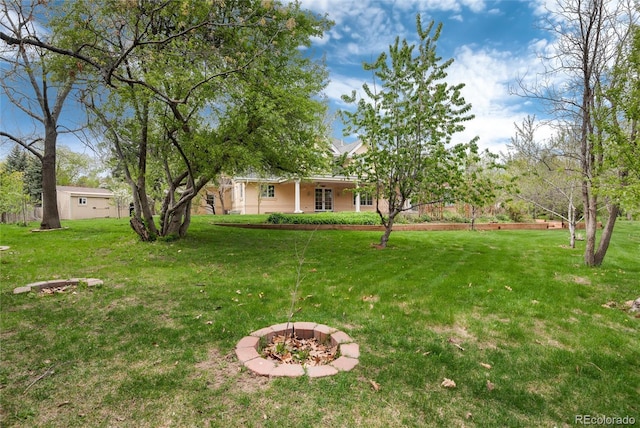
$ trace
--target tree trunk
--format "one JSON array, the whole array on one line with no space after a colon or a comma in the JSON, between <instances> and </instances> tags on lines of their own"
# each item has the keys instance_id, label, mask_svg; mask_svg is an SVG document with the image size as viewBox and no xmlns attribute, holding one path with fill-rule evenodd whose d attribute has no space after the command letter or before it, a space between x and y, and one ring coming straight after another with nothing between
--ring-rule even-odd
<instances>
[{"instance_id":1,"label":"tree trunk","mask_svg":"<svg viewBox=\"0 0 640 428\"><path fill-rule=\"evenodd\" d=\"M572 249L575 248L576 234L576 215L575 208L572 201L569 199L568 215L567 217L570 236L570 246Z\"/></svg>"},{"instance_id":2,"label":"tree trunk","mask_svg":"<svg viewBox=\"0 0 640 428\"><path fill-rule=\"evenodd\" d=\"M575 248L576 236L576 224L575 220L568 222L570 237L570 246L572 249Z\"/></svg>"},{"instance_id":3,"label":"tree trunk","mask_svg":"<svg viewBox=\"0 0 640 428\"><path fill-rule=\"evenodd\" d=\"M134 204L134 214L130 223L132 228L139 236L144 241L154 241L158 235L158 231L154 222L153 214L144 186L144 179L142 179L143 187L141 188L135 183L130 183L133 192ZM137 183L141 183L139 179Z\"/></svg>"},{"instance_id":4,"label":"tree trunk","mask_svg":"<svg viewBox=\"0 0 640 428\"><path fill-rule=\"evenodd\" d=\"M475 229L476 210L476 209L475 205L471 207L471 230L474 231Z\"/></svg>"},{"instance_id":5,"label":"tree trunk","mask_svg":"<svg viewBox=\"0 0 640 428\"><path fill-rule=\"evenodd\" d=\"M181 204L168 212L166 216L166 219L161 231L161 236L169 237L182 238L186 236L188 228L190 224L191 216L190 210L191 204L191 198L189 201L181 203Z\"/></svg>"},{"instance_id":6,"label":"tree trunk","mask_svg":"<svg viewBox=\"0 0 640 428\"><path fill-rule=\"evenodd\" d=\"M597 196L593 194L593 190L589 181L588 178L584 178L583 187L584 216L585 222L585 246L584 261L587 266L595 266L595 257L597 222Z\"/></svg>"},{"instance_id":7,"label":"tree trunk","mask_svg":"<svg viewBox=\"0 0 640 428\"><path fill-rule=\"evenodd\" d=\"M142 241L148 242L153 240L146 227L143 221L137 216L133 216L130 220L130 224L132 228L138 235Z\"/></svg>"},{"instance_id":8,"label":"tree trunk","mask_svg":"<svg viewBox=\"0 0 640 428\"><path fill-rule=\"evenodd\" d=\"M184 220L181 225L179 231L179 236L182 238L186 236L188 228L189 228L191 219L191 212L192 200L189 200L186 205L184 216Z\"/></svg>"},{"instance_id":9,"label":"tree trunk","mask_svg":"<svg viewBox=\"0 0 640 428\"><path fill-rule=\"evenodd\" d=\"M221 205L221 214L226 214L226 210L224 200L225 193L221 186L218 191L220 203ZM222 186L222 184L219 185Z\"/></svg>"},{"instance_id":10,"label":"tree trunk","mask_svg":"<svg viewBox=\"0 0 640 428\"><path fill-rule=\"evenodd\" d=\"M45 126L44 153L42 157L42 197L43 211L40 229L56 229L61 228L59 213L57 203L56 176L56 148L57 132L54 126Z\"/></svg>"},{"instance_id":11,"label":"tree trunk","mask_svg":"<svg viewBox=\"0 0 640 428\"><path fill-rule=\"evenodd\" d=\"M400 211L395 211L390 213L387 221L384 221L383 217L383 224L385 228L385 231L381 237L379 246L382 248L386 248L393 226L395 217ZM382 219L382 215L380 213L381 217Z\"/></svg>"},{"instance_id":12,"label":"tree trunk","mask_svg":"<svg viewBox=\"0 0 640 428\"><path fill-rule=\"evenodd\" d=\"M594 255L593 261L595 266L600 266L602 263L606 254L612 235L615 223L617 219L619 212L619 206L616 204L608 206L609 216L603 230L598 247Z\"/></svg>"}]
</instances>

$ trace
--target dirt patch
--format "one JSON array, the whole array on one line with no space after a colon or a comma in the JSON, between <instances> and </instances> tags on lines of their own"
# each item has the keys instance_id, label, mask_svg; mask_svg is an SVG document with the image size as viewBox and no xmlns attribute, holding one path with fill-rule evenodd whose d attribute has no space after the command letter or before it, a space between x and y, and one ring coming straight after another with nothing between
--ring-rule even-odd
<instances>
[{"instance_id":1,"label":"dirt patch","mask_svg":"<svg viewBox=\"0 0 640 428\"><path fill-rule=\"evenodd\" d=\"M362 297L362 301L366 302L375 303L379 302L380 298L378 295L366 295Z\"/></svg>"},{"instance_id":2,"label":"dirt patch","mask_svg":"<svg viewBox=\"0 0 640 428\"><path fill-rule=\"evenodd\" d=\"M467 340L476 342L477 338L473 335L464 327L455 323L454 325L436 325L430 326L430 329L436 333L442 335L453 336L459 339Z\"/></svg>"},{"instance_id":3,"label":"dirt patch","mask_svg":"<svg viewBox=\"0 0 640 428\"><path fill-rule=\"evenodd\" d=\"M206 376L206 381L207 387L216 390L226 386L230 387L231 393L236 392L251 393L263 391L269 387L270 381L269 377L258 376L253 374L249 371L245 371L240 363L236 360L235 355L231 353L224 355L217 349L211 349L208 354L207 359L199 362L195 364L196 369L201 372L198 377Z\"/></svg>"},{"instance_id":4,"label":"dirt patch","mask_svg":"<svg viewBox=\"0 0 640 428\"><path fill-rule=\"evenodd\" d=\"M585 277L574 275L560 275L556 274L555 278L557 281L566 282L570 282L582 285L591 285L591 279L587 277Z\"/></svg>"},{"instance_id":5,"label":"dirt patch","mask_svg":"<svg viewBox=\"0 0 640 428\"><path fill-rule=\"evenodd\" d=\"M540 345L548 346L559 349L569 349L568 347L557 340L551 335L550 330L544 322L536 319L532 330L533 336L535 337L534 342Z\"/></svg>"},{"instance_id":6,"label":"dirt patch","mask_svg":"<svg viewBox=\"0 0 640 428\"><path fill-rule=\"evenodd\" d=\"M586 277L573 276L573 282L574 282L581 285L591 285L591 281L590 278Z\"/></svg>"},{"instance_id":7,"label":"dirt patch","mask_svg":"<svg viewBox=\"0 0 640 428\"><path fill-rule=\"evenodd\" d=\"M496 342L488 340L481 340L475 335L468 331L469 330L465 327L457 323L452 325L435 325L428 327L434 332L447 338L447 342L458 348L467 346L465 344L473 344L481 349L497 349L497 345Z\"/></svg>"}]
</instances>

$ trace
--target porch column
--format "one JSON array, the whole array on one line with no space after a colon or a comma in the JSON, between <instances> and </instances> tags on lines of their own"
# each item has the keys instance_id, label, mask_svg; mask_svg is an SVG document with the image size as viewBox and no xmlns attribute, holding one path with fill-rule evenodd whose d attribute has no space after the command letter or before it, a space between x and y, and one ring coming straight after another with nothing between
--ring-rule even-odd
<instances>
[{"instance_id":1,"label":"porch column","mask_svg":"<svg viewBox=\"0 0 640 428\"><path fill-rule=\"evenodd\" d=\"M301 180L297 179L294 184L295 184L295 196L294 209L294 213L300 213L304 212L300 209L300 181Z\"/></svg>"},{"instance_id":2,"label":"porch column","mask_svg":"<svg viewBox=\"0 0 640 428\"><path fill-rule=\"evenodd\" d=\"M357 192L355 194L355 212L360 212L360 194L361 193Z\"/></svg>"},{"instance_id":3,"label":"porch column","mask_svg":"<svg viewBox=\"0 0 640 428\"><path fill-rule=\"evenodd\" d=\"M242 203L241 214L246 214L246 182L242 182L241 185Z\"/></svg>"}]
</instances>

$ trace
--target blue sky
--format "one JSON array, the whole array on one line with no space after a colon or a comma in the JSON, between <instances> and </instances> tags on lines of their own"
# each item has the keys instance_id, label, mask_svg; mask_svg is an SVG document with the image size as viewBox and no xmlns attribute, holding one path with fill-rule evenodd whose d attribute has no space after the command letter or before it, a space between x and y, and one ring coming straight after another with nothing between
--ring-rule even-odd
<instances>
[{"instance_id":1,"label":"blue sky","mask_svg":"<svg viewBox=\"0 0 640 428\"><path fill-rule=\"evenodd\" d=\"M420 12L423 25L432 20L443 23L443 29L437 45L439 54L445 60L453 57L454 62L449 69L448 81L453 84L464 83L463 95L477 118L467 124L467 130L455 139L466 142L476 135L480 137L479 145L496 153L503 151L514 131L514 122L520 123L527 114L543 115L540 108L527 99L511 94L510 88L517 87L518 78L523 77L530 82L543 68L536 55L549 49L553 42L537 25L543 17L547 6L544 1L434 0L302 0L303 7L328 16L336 24L324 37L314 40L312 51L314 55L325 55L330 72L331 81L326 90L333 111L349 107L342 102L340 96L362 88L362 82L371 82L371 72L362 71L362 61L371 62L393 42L397 36L410 42L416 40L416 14ZM337 123L333 135L343 138ZM351 136L344 139L350 141L355 137Z\"/></svg>"},{"instance_id":2,"label":"blue sky","mask_svg":"<svg viewBox=\"0 0 640 428\"><path fill-rule=\"evenodd\" d=\"M362 71L362 61L372 61L398 37L411 41L416 39L416 14L421 13L423 25L432 20L443 23L443 30L437 47L442 59L454 58L454 62L449 69L448 79L452 84L466 83L463 94L467 102L471 103L476 118L467 124L467 130L454 139L460 142L479 136L479 145L496 153L503 151L514 131L514 122L520 123L527 114L542 115L541 111L529 100L510 94L510 88L515 86L520 75L532 80L541 70L542 64L536 57L540 52L550 49L553 43L549 35L535 28L544 15L546 0L333 0L301 0L302 6L316 13L326 14L336 25L322 37L314 39L309 54L317 57L325 56L330 73L330 81L325 93L330 102L332 112L349 107L340 100L341 96L361 89L363 82L371 81L371 72ZM26 134L34 129L3 96L0 100L0 126L11 131L17 124ZM70 135L61 134L59 142L81 152L86 150ZM343 137L339 120L334 123L333 137L354 141L354 136ZM0 147L0 157L4 157L13 145L4 143ZM68 118L70 109L62 114ZM72 121L79 118L71 113Z\"/></svg>"}]
</instances>

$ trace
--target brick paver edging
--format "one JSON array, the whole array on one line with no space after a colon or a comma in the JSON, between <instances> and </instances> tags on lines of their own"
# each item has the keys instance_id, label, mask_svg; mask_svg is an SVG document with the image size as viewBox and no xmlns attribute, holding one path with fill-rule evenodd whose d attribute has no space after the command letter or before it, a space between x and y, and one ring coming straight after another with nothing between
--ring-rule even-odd
<instances>
[{"instance_id":1,"label":"brick paver edging","mask_svg":"<svg viewBox=\"0 0 640 428\"><path fill-rule=\"evenodd\" d=\"M275 377L297 377L306 374L311 378L321 377L334 375L341 371L351 371L359 362L359 345L352 340L346 333L322 324L310 322L296 322L288 324L284 323L264 328L253 332L248 336L243 337L238 343L235 350L237 358L251 371L257 375ZM269 343L274 336L284 335L292 331L292 327L298 337L302 339L314 338L321 342L329 341L331 345L339 347L340 357L326 365L304 367L298 364L278 364L274 361L262 358L259 353L260 342L263 337Z\"/></svg>"},{"instance_id":2,"label":"brick paver edging","mask_svg":"<svg viewBox=\"0 0 640 428\"><path fill-rule=\"evenodd\" d=\"M99 279L93 278L70 278L72 279L42 281L28 284L22 287L18 287L13 290L13 294L16 294L30 292L32 291L39 292L45 289L65 286L70 285L76 285L83 283L90 287L92 286L103 285L103 281Z\"/></svg>"}]
</instances>

